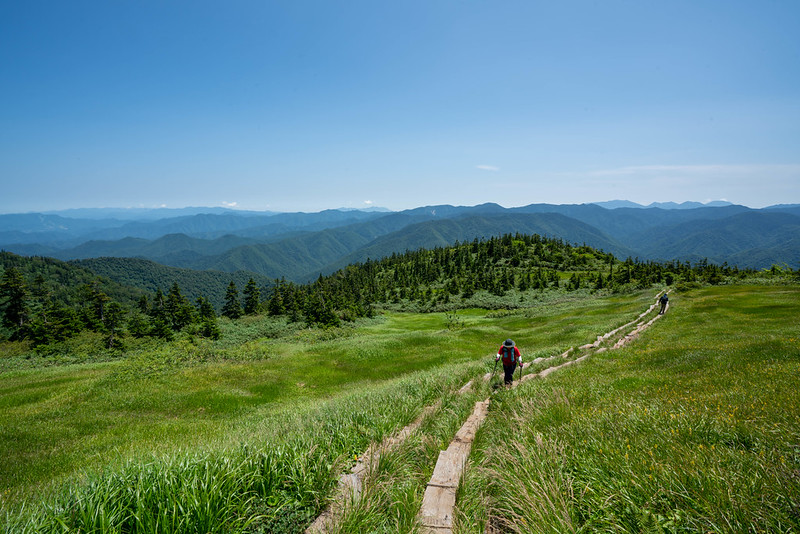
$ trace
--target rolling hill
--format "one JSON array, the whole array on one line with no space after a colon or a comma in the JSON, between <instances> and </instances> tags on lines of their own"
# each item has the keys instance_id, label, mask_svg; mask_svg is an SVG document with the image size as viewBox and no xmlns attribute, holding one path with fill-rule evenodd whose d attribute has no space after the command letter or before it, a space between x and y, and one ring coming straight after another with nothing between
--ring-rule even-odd
<instances>
[{"instance_id":1,"label":"rolling hill","mask_svg":"<svg viewBox=\"0 0 800 534\"><path fill-rule=\"evenodd\" d=\"M173 267L229 272L248 271L273 279L283 277L297 282L340 268L348 263L424 247L440 246L508 232L537 233L607 250L617 255L659 260L697 261L704 258L745 267L766 268L777 262L797 266L800 250L797 240L800 210L796 205L782 205L758 210L736 205L681 205L662 207L631 207L632 202L614 201L614 210L595 204L565 205L537 204L508 209L492 202L475 206L426 206L398 212L367 212L351 210L328 210L317 213L261 213L214 209L207 213L170 211L167 218L135 220L107 219L73 219L55 214L0 215L0 249L27 255L50 256L65 260L105 257L142 258Z\"/></svg>"},{"instance_id":2,"label":"rolling hill","mask_svg":"<svg viewBox=\"0 0 800 534\"><path fill-rule=\"evenodd\" d=\"M516 214L505 213L490 215L472 215L443 220L428 221L414 224L378 238L371 243L325 267L321 272L328 273L344 267L348 264L387 256L393 253L422 248L430 249L478 239L510 233L538 234L544 237L560 238L567 242L584 244L613 253L619 256L629 256L632 252L595 228L574 219L556 213ZM308 272L306 278L313 278L314 272Z\"/></svg>"},{"instance_id":3,"label":"rolling hill","mask_svg":"<svg viewBox=\"0 0 800 534\"><path fill-rule=\"evenodd\" d=\"M800 251L797 247L800 240L800 217L787 213L760 212L750 211L722 219L685 222L666 228L655 228L647 230L631 240L634 247L648 257L665 260L679 257L692 261L707 259L712 262L720 264L725 262L743 267L758 268L784 262L795 267L800 260Z\"/></svg>"},{"instance_id":4,"label":"rolling hill","mask_svg":"<svg viewBox=\"0 0 800 534\"><path fill-rule=\"evenodd\" d=\"M184 294L192 303L200 296L207 298L218 311L223 306L226 289L230 281L234 281L240 291L244 288L250 278L253 278L262 290L273 286L273 281L265 276L250 272L239 271L233 272L225 272L210 270L201 271L167 266L148 260L133 258L94 258L69 262L123 286L139 289L151 294L160 289L166 292L176 281Z\"/></svg>"}]
</instances>

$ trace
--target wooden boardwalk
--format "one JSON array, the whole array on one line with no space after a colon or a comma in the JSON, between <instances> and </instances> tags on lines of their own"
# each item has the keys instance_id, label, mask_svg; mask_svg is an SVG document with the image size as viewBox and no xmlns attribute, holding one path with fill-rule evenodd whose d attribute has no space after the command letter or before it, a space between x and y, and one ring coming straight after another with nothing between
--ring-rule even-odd
<instances>
[{"instance_id":1,"label":"wooden boardwalk","mask_svg":"<svg viewBox=\"0 0 800 534\"><path fill-rule=\"evenodd\" d=\"M478 430L488 414L490 398L476 403L472 413L456 434L446 450L440 452L432 477L427 484L418 518L424 534L452 534L456 495ZM420 426L425 417L436 409L437 404L425 408L416 420L377 446L370 447L359 459L350 472L342 475L332 505L321 514L307 530L305 534L325 534L338 519L347 503L359 499L367 474L376 467L381 453L390 450L401 443ZM635 320L600 336L592 343L581 346L577 350L587 352L581 356L557 365L553 365L535 373L524 375L521 380L514 382L514 386L522 382L545 377L563 368L580 363L593 354L620 348L634 340L663 315L657 315L648 321L642 320L656 308L658 304L653 304ZM576 351L572 347L562 354L547 358L536 358L532 363L569 357ZM610 347L600 346L621 332L631 327L631 331L621 337ZM470 381L457 392L463 394L472 388L474 382ZM488 381L494 373L485 373L483 380Z\"/></svg>"}]
</instances>

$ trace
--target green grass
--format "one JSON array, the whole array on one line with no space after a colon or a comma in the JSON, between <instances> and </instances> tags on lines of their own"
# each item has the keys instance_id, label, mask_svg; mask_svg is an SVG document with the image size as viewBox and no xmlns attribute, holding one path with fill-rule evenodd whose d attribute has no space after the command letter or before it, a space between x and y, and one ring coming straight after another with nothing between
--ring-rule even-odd
<instances>
[{"instance_id":1,"label":"green grass","mask_svg":"<svg viewBox=\"0 0 800 534\"><path fill-rule=\"evenodd\" d=\"M702 289L674 299L672 310L635 343L619 351L595 355L587 362L505 394L493 406L488 422L480 432L472 467L459 494L459 532L483 532L487 523L509 532L789 532L800 530L800 401L797 396L800 367L800 323L796 319L798 287L740 286Z\"/></svg>"},{"instance_id":2,"label":"green grass","mask_svg":"<svg viewBox=\"0 0 800 534\"><path fill-rule=\"evenodd\" d=\"M363 532L384 532L388 533L417 532L416 517L421 505L423 494L441 450L446 449L454 435L472 411L475 400L488 396L488 388L484 385L466 394L447 396L435 412L428 416L418 430L395 449L382 455L376 468L366 479L364 492L357 502L348 502L344 513L332 531L336 533Z\"/></svg>"},{"instance_id":3,"label":"green grass","mask_svg":"<svg viewBox=\"0 0 800 534\"><path fill-rule=\"evenodd\" d=\"M78 469L123 461L138 451L161 451L236 441L236 420L255 410L261 416L301 403L313 403L339 394L345 388L355 388L454 362L487 361L505 337L514 336L527 357L556 353L571 344L583 343L588 336L626 319L645 304L641 299L612 299L605 301L586 300L535 310L520 311L498 318L478 309L460 313L465 327L448 331L444 314L388 314L384 320L334 333L303 330L278 338L257 337L232 348L229 341L217 343L200 340L193 344L184 340L134 352L112 362L20 370L4 373L0 401L1 430L0 491L26 494L51 479L66 476ZM550 313L545 322L537 316Z\"/></svg>"},{"instance_id":4,"label":"green grass","mask_svg":"<svg viewBox=\"0 0 800 534\"><path fill-rule=\"evenodd\" d=\"M72 531L177 532L235 532L266 527L285 516L284 511L292 509L304 522L319 512L336 479L336 472L347 467L348 458L365 449L368 444L396 431L414 418L423 406L451 391L479 369L474 366L458 365L427 372L415 373L324 402L294 406L292 410L272 416L251 417L247 425L252 438L248 443L207 450L201 448L177 454L141 456L123 464L87 474L83 482L64 485L51 493L43 503L20 515L12 513L5 521L8 532L46 532L62 524Z\"/></svg>"},{"instance_id":5,"label":"green grass","mask_svg":"<svg viewBox=\"0 0 800 534\"><path fill-rule=\"evenodd\" d=\"M179 340L172 343L137 348L109 362L59 365L46 357L39 363L27 361L20 370L4 372L0 397L0 488L7 508L26 500L59 492L62 483L80 485L102 469L113 473L131 462L148 462L154 457L221 451L243 444L262 444L277 422L309 406L336 400L349 392L380 387L389 381L454 365L482 372L493 364L491 356L505 337L513 336L525 352L555 354L570 344L584 343L588 331L624 323L650 300L649 294L632 299L586 300L554 303L541 310L531 309L498 314L476 309L458 312L463 321L458 329L449 329L445 314L387 314L384 318L333 331L309 330L264 318L238 323L222 323L227 335L220 342ZM383 435L381 426L361 425L367 442ZM564 333L564 324L573 326Z\"/></svg>"},{"instance_id":6,"label":"green grass","mask_svg":"<svg viewBox=\"0 0 800 534\"><path fill-rule=\"evenodd\" d=\"M528 362L538 356L554 356L632 320L653 302L654 290L626 296L554 300L526 310L459 310L457 323L444 314L392 314L336 330L312 330L266 318L221 324L231 334L218 342L183 339L146 350L136 349L109 362L36 366L36 361L2 373L0 391L0 479L6 532L48 532L62 523L74 531L177 532L301 532L326 503L339 472L348 468L353 455L412 421L425 405L441 405L404 444L382 457L362 500L345 513L340 532L414 532L422 493L438 457L477 400L489 395L490 385L481 384L465 396L453 394L464 382L492 369L494 352L507 336L516 340ZM673 295L670 312L627 348L595 355L581 365L494 395L489 417L479 435L459 497L458 532L483 532L487 523L506 532L659 532L798 531L800 412L796 392L800 358L800 330L796 318L797 286L726 286Z\"/></svg>"}]
</instances>

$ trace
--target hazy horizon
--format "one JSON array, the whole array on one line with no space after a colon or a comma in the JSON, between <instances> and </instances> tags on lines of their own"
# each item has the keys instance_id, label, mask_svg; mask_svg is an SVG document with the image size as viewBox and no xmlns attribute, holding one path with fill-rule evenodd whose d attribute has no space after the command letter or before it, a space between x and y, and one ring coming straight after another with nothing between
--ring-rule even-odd
<instances>
[{"instance_id":1,"label":"hazy horizon","mask_svg":"<svg viewBox=\"0 0 800 534\"><path fill-rule=\"evenodd\" d=\"M398 212L432 206L449 205L459 207L472 207L490 203L498 205L506 209L518 208L533 204L544 204L565 205L543 202L514 205L506 205L499 203L483 202L476 204L455 204L449 203L412 206L395 209L384 206L366 206L355 208L343 206L323 208L316 210L304 209L288 211L282 210L250 209L228 206L204 206L200 205L170 206L165 205L155 206L87 206L48 210L34 210L22 212L0 212L0 215L35 214L55 214L76 211L148 211L167 210L171 211L190 210L222 210L261 213L314 213L329 210L352 210ZM761 209L782 204L787 205L793 203L781 203L764 206L749 206L745 204L730 203L723 199L697 201L693 200L677 201L655 201L645 204L637 203L624 199L613 199L609 200L579 203L564 203L569 205L586 204L602 204L622 202L630 202L646 208L654 204L660 205L669 204L681 205L686 204L693 204L712 205L719 202L743 206L753 209Z\"/></svg>"}]
</instances>

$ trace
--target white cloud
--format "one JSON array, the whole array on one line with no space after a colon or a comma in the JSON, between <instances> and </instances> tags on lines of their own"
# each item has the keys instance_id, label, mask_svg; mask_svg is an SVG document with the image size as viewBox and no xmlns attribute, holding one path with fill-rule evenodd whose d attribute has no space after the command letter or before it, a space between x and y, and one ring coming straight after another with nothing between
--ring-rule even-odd
<instances>
[{"instance_id":1,"label":"white cloud","mask_svg":"<svg viewBox=\"0 0 800 534\"><path fill-rule=\"evenodd\" d=\"M487 165L478 165L475 167L481 170L496 172L500 170L500 168L495 166Z\"/></svg>"},{"instance_id":2,"label":"white cloud","mask_svg":"<svg viewBox=\"0 0 800 534\"><path fill-rule=\"evenodd\" d=\"M238 203L239 202L230 202L222 201L222 205L225 207L229 208L233 208L237 207Z\"/></svg>"},{"instance_id":3,"label":"white cloud","mask_svg":"<svg viewBox=\"0 0 800 534\"><path fill-rule=\"evenodd\" d=\"M363 203L369 206L371 206L373 203L373 201L371 200L365 200Z\"/></svg>"}]
</instances>

